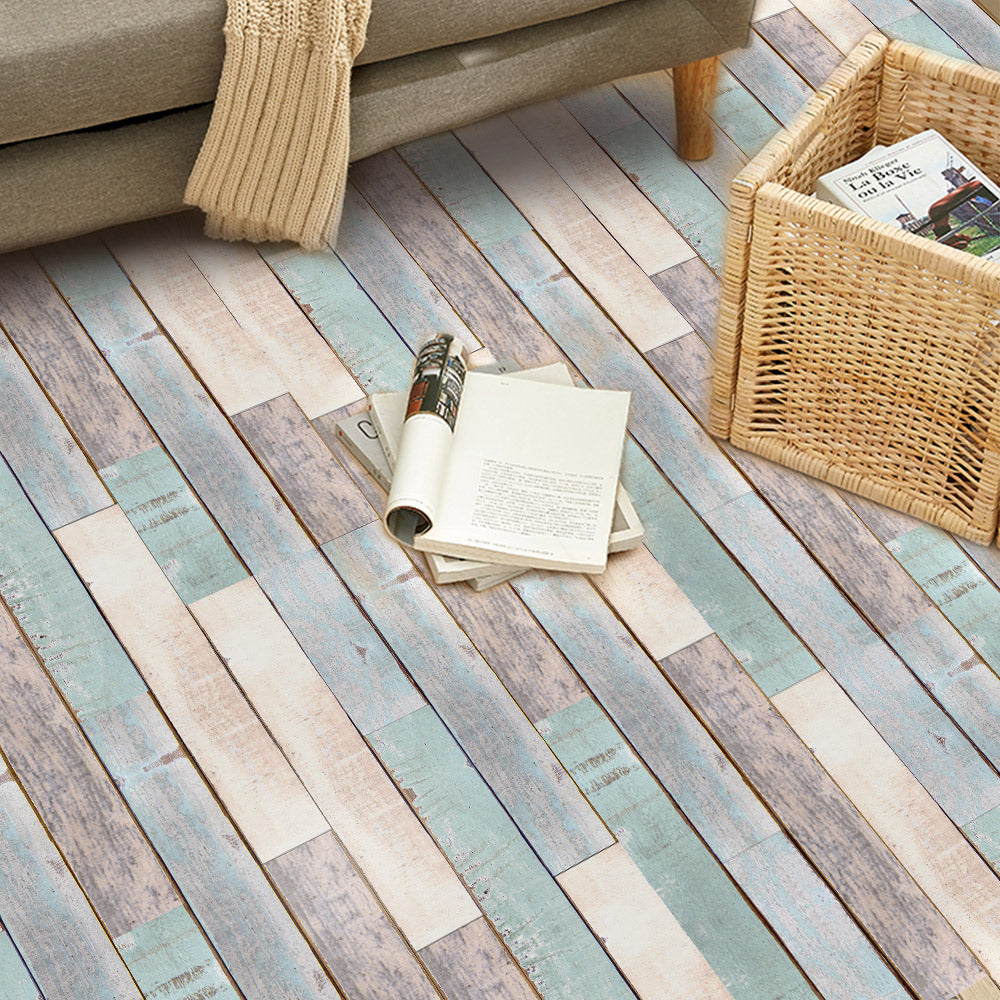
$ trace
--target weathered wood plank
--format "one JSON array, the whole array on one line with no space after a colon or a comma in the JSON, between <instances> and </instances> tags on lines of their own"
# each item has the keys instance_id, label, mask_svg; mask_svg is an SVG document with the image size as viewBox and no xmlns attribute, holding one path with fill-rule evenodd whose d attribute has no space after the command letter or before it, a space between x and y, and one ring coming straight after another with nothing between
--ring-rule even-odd
<instances>
[{"instance_id":1,"label":"weathered wood plank","mask_svg":"<svg viewBox=\"0 0 1000 1000\"><path fill-rule=\"evenodd\" d=\"M68 430L7 338L0 334L0 382L3 386L5 417L0 423L0 451L23 485L30 498L51 529L109 506L111 499Z\"/></svg>"},{"instance_id":2,"label":"weathered wood plank","mask_svg":"<svg viewBox=\"0 0 1000 1000\"><path fill-rule=\"evenodd\" d=\"M996 69L1000 68L1000 25L983 11L970 4L959 5L951 0L915 0L916 4L946 32L960 46L982 65Z\"/></svg>"},{"instance_id":3,"label":"weathered wood plank","mask_svg":"<svg viewBox=\"0 0 1000 1000\"><path fill-rule=\"evenodd\" d=\"M375 513L359 494L350 477L289 395L284 395L233 416L233 422L317 544L326 542L374 520Z\"/></svg>"},{"instance_id":4,"label":"weathered wood plank","mask_svg":"<svg viewBox=\"0 0 1000 1000\"><path fill-rule=\"evenodd\" d=\"M684 1000L693 996L724 1000L732 1000L732 996L690 940L620 845L614 846L561 875L558 881L602 941L640 998L644 1000Z\"/></svg>"},{"instance_id":5,"label":"weathered wood plank","mask_svg":"<svg viewBox=\"0 0 1000 1000\"><path fill-rule=\"evenodd\" d=\"M114 507L59 530L55 535L133 661L259 859L265 862L324 833L329 826L196 624L119 508Z\"/></svg>"},{"instance_id":6,"label":"weathered wood plank","mask_svg":"<svg viewBox=\"0 0 1000 1000\"><path fill-rule=\"evenodd\" d=\"M522 971L503 947L485 919L481 918L462 927L421 951L421 956L449 1000L479 1000L483 997L499 1000L535 1000L539 995L532 987Z\"/></svg>"},{"instance_id":7,"label":"weathered wood plank","mask_svg":"<svg viewBox=\"0 0 1000 1000\"><path fill-rule=\"evenodd\" d=\"M768 1000L801 994L803 988L800 975L758 914L753 911L725 871L593 698L585 697L565 709L556 711L538 725L543 736L617 837L633 863L736 1000Z\"/></svg>"},{"instance_id":8,"label":"weathered wood plank","mask_svg":"<svg viewBox=\"0 0 1000 1000\"><path fill-rule=\"evenodd\" d=\"M695 253L664 217L641 193L563 105L555 100L512 111L509 117L592 213L648 276L695 257Z\"/></svg>"},{"instance_id":9,"label":"weathered wood plank","mask_svg":"<svg viewBox=\"0 0 1000 1000\"><path fill-rule=\"evenodd\" d=\"M195 603L190 609L303 781L334 830L408 940L417 951L481 915L470 896L349 719L256 582L249 579Z\"/></svg>"},{"instance_id":10,"label":"weathered wood plank","mask_svg":"<svg viewBox=\"0 0 1000 1000\"><path fill-rule=\"evenodd\" d=\"M843 60L843 54L813 26L799 10L794 8L759 22L755 25L756 31L791 64L812 87L819 88Z\"/></svg>"},{"instance_id":11,"label":"weathered wood plank","mask_svg":"<svg viewBox=\"0 0 1000 1000\"><path fill-rule=\"evenodd\" d=\"M987 979L975 984L962 992L959 996L958 1000L998 1000L1000 997L1000 989L995 982Z\"/></svg>"},{"instance_id":12,"label":"weathered wood plank","mask_svg":"<svg viewBox=\"0 0 1000 1000\"><path fill-rule=\"evenodd\" d=\"M723 54L722 63L745 88L756 96L781 125L789 126L814 91L756 32L751 32L747 45Z\"/></svg>"},{"instance_id":13,"label":"weathered wood plank","mask_svg":"<svg viewBox=\"0 0 1000 1000\"><path fill-rule=\"evenodd\" d=\"M252 345L259 350L267 366L276 372L287 391L309 418L331 411L362 398L361 389L294 300L274 280L274 276L253 245L209 239L201 234L200 220L193 216L179 219L178 234L179 242L233 316Z\"/></svg>"},{"instance_id":14,"label":"weathered wood plank","mask_svg":"<svg viewBox=\"0 0 1000 1000\"><path fill-rule=\"evenodd\" d=\"M388 151L355 164L352 169L352 179L366 199L431 280L483 342L489 342L495 355L516 359L524 368L565 360L530 314L422 184L395 151ZM397 296L391 302L395 314L403 306ZM406 383L405 378L393 387L402 388Z\"/></svg>"},{"instance_id":15,"label":"weathered wood plank","mask_svg":"<svg viewBox=\"0 0 1000 1000\"><path fill-rule=\"evenodd\" d=\"M378 1000L391 996L404 996L413 1000L438 1000L439 995L413 952L404 942L369 891L344 850L331 832L270 861L267 869L321 956L330 968L339 986L349 1000Z\"/></svg>"},{"instance_id":16,"label":"weathered wood plank","mask_svg":"<svg viewBox=\"0 0 1000 1000\"><path fill-rule=\"evenodd\" d=\"M153 223L144 223L108 231L104 236L116 259L135 283L158 321L204 380L208 389L226 413L238 412L287 391L282 378L267 361L263 354L248 338L225 304L179 244L176 218L166 218ZM63 280L57 270L54 274L58 286L63 287ZM74 297L71 290L63 288L68 297Z\"/></svg>"},{"instance_id":17,"label":"weathered wood plank","mask_svg":"<svg viewBox=\"0 0 1000 1000\"><path fill-rule=\"evenodd\" d=\"M850 0L796 0L795 6L841 53L846 54L867 34L876 28L857 8Z\"/></svg>"},{"instance_id":18,"label":"weathered wood plank","mask_svg":"<svg viewBox=\"0 0 1000 1000\"><path fill-rule=\"evenodd\" d=\"M840 785L963 940L993 976L998 975L1000 941L995 932L1000 915L1000 879L964 839L903 764L826 674L817 675L777 696L773 702L833 778ZM982 976L972 976L959 990L976 982ZM921 962L929 961L926 950Z\"/></svg>"},{"instance_id":19,"label":"weathered wood plank","mask_svg":"<svg viewBox=\"0 0 1000 1000\"><path fill-rule=\"evenodd\" d=\"M557 885L525 841L515 825L443 727L431 723L432 710L425 707L379 731L373 737L377 752L399 785L407 790L413 805L461 875L508 948L545 1000L576 1000L583 995L593 1000L633 1000L634 995Z\"/></svg>"},{"instance_id":20,"label":"weathered wood plank","mask_svg":"<svg viewBox=\"0 0 1000 1000\"><path fill-rule=\"evenodd\" d=\"M980 977L982 968L876 834L718 640L712 637L665 658L660 666L702 718L720 743L803 849L811 861L918 996L946 1000Z\"/></svg>"},{"instance_id":21,"label":"weathered wood plank","mask_svg":"<svg viewBox=\"0 0 1000 1000\"><path fill-rule=\"evenodd\" d=\"M650 660L641 651L587 582L568 575L518 578L513 584L547 632L566 654L594 694L707 843L773 927L813 983L828 997L857 998L859 988L870 990L873 998L884 994L891 977L886 966L835 897L794 846Z\"/></svg>"},{"instance_id":22,"label":"weathered wood plank","mask_svg":"<svg viewBox=\"0 0 1000 1000\"><path fill-rule=\"evenodd\" d=\"M147 426L37 262L26 254L6 256L0 265L0 322L59 410L95 466L100 468L147 450L156 443ZM56 257L58 250L49 250Z\"/></svg>"},{"instance_id":23,"label":"weathered wood plank","mask_svg":"<svg viewBox=\"0 0 1000 1000\"><path fill-rule=\"evenodd\" d=\"M102 479L120 508L138 533L183 603L189 603L246 577L246 571L169 456L160 446L154 447L99 470Z\"/></svg>"},{"instance_id":24,"label":"weathered wood plank","mask_svg":"<svg viewBox=\"0 0 1000 1000\"><path fill-rule=\"evenodd\" d=\"M565 264L587 288L633 345L643 352L689 331L686 323L666 299L662 298L641 268L631 260L563 180L507 118L502 116L457 130L458 137Z\"/></svg>"},{"instance_id":25,"label":"weathered wood plank","mask_svg":"<svg viewBox=\"0 0 1000 1000\"><path fill-rule=\"evenodd\" d=\"M9 1000L44 1000L35 982L2 924L0 924L0 982L4 983L9 995Z\"/></svg>"},{"instance_id":26,"label":"weathered wood plank","mask_svg":"<svg viewBox=\"0 0 1000 1000\"><path fill-rule=\"evenodd\" d=\"M420 576L400 546L387 536L380 524L374 524L328 543L323 549L395 653L408 665L408 670L551 873L556 875L612 844L613 838L571 782L506 690Z\"/></svg>"},{"instance_id":27,"label":"weathered wood plank","mask_svg":"<svg viewBox=\"0 0 1000 1000\"><path fill-rule=\"evenodd\" d=\"M718 75L718 89L712 116L722 130L745 156L753 157L777 131L779 124L763 104L752 94L720 63Z\"/></svg>"},{"instance_id":28,"label":"weathered wood plank","mask_svg":"<svg viewBox=\"0 0 1000 1000\"><path fill-rule=\"evenodd\" d=\"M0 911L9 934L47 1000L77 1000L81 997L98 997L113 1000L143 1000L139 992L97 918L8 767L7 762L0 757Z\"/></svg>"}]
</instances>

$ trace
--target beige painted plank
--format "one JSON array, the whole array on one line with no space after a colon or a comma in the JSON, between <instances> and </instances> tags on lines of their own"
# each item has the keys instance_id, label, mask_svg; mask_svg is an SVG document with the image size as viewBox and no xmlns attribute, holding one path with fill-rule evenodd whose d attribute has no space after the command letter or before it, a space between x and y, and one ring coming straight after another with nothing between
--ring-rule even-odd
<instances>
[{"instance_id":1,"label":"beige painted plank","mask_svg":"<svg viewBox=\"0 0 1000 1000\"><path fill-rule=\"evenodd\" d=\"M631 181L574 117L557 101L548 101L510 112L511 120L647 275L652 275L697 256L695 252L660 212Z\"/></svg>"},{"instance_id":2,"label":"beige painted plank","mask_svg":"<svg viewBox=\"0 0 1000 1000\"><path fill-rule=\"evenodd\" d=\"M238 689L233 680L120 508L115 506L57 531L56 537L179 734L260 860L265 862L329 830L329 825Z\"/></svg>"},{"instance_id":3,"label":"beige painted plank","mask_svg":"<svg viewBox=\"0 0 1000 1000\"><path fill-rule=\"evenodd\" d=\"M752 14L751 19L755 22L789 9L792 5L791 0L756 0Z\"/></svg>"},{"instance_id":4,"label":"beige painted plank","mask_svg":"<svg viewBox=\"0 0 1000 1000\"><path fill-rule=\"evenodd\" d=\"M341 842L353 858L416 951L481 915L471 897L281 620L255 581L249 578L192 604L192 611L316 800Z\"/></svg>"},{"instance_id":5,"label":"beige painted plank","mask_svg":"<svg viewBox=\"0 0 1000 1000\"><path fill-rule=\"evenodd\" d=\"M733 1000L730 993L621 845L616 844L558 876L557 880L622 971L641 1000Z\"/></svg>"},{"instance_id":6,"label":"beige painted plank","mask_svg":"<svg viewBox=\"0 0 1000 1000\"><path fill-rule=\"evenodd\" d=\"M985 979L962 991L959 995L958 1000L1000 1000L1000 987L990 979Z\"/></svg>"},{"instance_id":7,"label":"beige painted plank","mask_svg":"<svg viewBox=\"0 0 1000 1000\"><path fill-rule=\"evenodd\" d=\"M826 671L818 672L772 698L774 704L791 725L991 975L1000 975L1000 879L957 829Z\"/></svg>"},{"instance_id":8,"label":"beige painted plank","mask_svg":"<svg viewBox=\"0 0 1000 1000\"><path fill-rule=\"evenodd\" d=\"M616 554L603 574L591 577L595 585L655 660L660 660L711 634L712 630L694 606L644 545L632 550Z\"/></svg>"},{"instance_id":9,"label":"beige painted plank","mask_svg":"<svg viewBox=\"0 0 1000 1000\"><path fill-rule=\"evenodd\" d=\"M208 239L193 224L181 232L182 245L250 340L258 350L309 419L363 398L363 391L323 337L280 283L252 245Z\"/></svg>"},{"instance_id":10,"label":"beige painted plank","mask_svg":"<svg viewBox=\"0 0 1000 1000\"><path fill-rule=\"evenodd\" d=\"M207 280L180 245L177 233L178 219L169 218L109 231L105 238L107 244L155 316L226 413L234 414L285 392L282 378L272 367L256 344L252 342Z\"/></svg>"},{"instance_id":11,"label":"beige painted plank","mask_svg":"<svg viewBox=\"0 0 1000 1000\"><path fill-rule=\"evenodd\" d=\"M626 253L507 116L500 116L457 130L456 134L572 273L580 280L639 351L645 352L689 332L691 328L640 267Z\"/></svg>"}]
</instances>

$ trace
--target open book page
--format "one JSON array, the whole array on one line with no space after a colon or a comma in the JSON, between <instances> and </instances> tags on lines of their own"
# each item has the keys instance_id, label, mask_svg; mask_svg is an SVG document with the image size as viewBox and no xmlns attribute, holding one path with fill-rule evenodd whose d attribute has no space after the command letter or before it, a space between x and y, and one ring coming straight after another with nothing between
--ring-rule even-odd
<instances>
[{"instance_id":1,"label":"open book page","mask_svg":"<svg viewBox=\"0 0 1000 1000\"><path fill-rule=\"evenodd\" d=\"M817 182L816 197L854 210L922 237L989 259L1000 259L1000 186L995 178L988 178L956 148L935 130L926 130L887 147L874 149L859 160L824 175Z\"/></svg>"},{"instance_id":2,"label":"open book page","mask_svg":"<svg viewBox=\"0 0 1000 1000\"><path fill-rule=\"evenodd\" d=\"M629 392L584 389L472 372L466 376L461 405L431 526L414 534L414 546L420 550L473 558L493 559L515 565L599 573L606 564L629 402ZM406 458L405 425L400 459Z\"/></svg>"}]
</instances>

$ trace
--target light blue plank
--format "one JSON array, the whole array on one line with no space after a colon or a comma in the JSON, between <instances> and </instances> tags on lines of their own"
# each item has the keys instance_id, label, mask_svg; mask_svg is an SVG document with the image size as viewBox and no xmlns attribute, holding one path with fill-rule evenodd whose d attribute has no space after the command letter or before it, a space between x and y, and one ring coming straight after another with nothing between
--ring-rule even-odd
<instances>
[{"instance_id":1,"label":"light blue plank","mask_svg":"<svg viewBox=\"0 0 1000 1000\"><path fill-rule=\"evenodd\" d=\"M712 117L747 157L753 157L778 131L779 123L757 98L746 89L723 65L719 67L719 84Z\"/></svg>"},{"instance_id":2,"label":"light blue plank","mask_svg":"<svg viewBox=\"0 0 1000 1000\"><path fill-rule=\"evenodd\" d=\"M1000 871L1000 805L962 826L962 830L971 841L994 868Z\"/></svg>"},{"instance_id":3,"label":"light blue plank","mask_svg":"<svg viewBox=\"0 0 1000 1000\"><path fill-rule=\"evenodd\" d=\"M0 333L0 386L4 407L4 417L0 424L0 450L23 485L31 500L52 530L111 505L110 497L62 421L6 337Z\"/></svg>"},{"instance_id":4,"label":"light blue plank","mask_svg":"<svg viewBox=\"0 0 1000 1000\"><path fill-rule=\"evenodd\" d=\"M359 613L353 599L321 552L313 549L294 560L267 567L256 574L256 579L304 651L362 734L366 735L424 706L425 700L399 667L397 662L366 619Z\"/></svg>"},{"instance_id":5,"label":"light blue plank","mask_svg":"<svg viewBox=\"0 0 1000 1000\"><path fill-rule=\"evenodd\" d=\"M542 865L484 782L427 706L373 735L373 744L383 762L412 803L544 1000L634 1000L634 995L546 869Z\"/></svg>"},{"instance_id":6,"label":"light blue plank","mask_svg":"<svg viewBox=\"0 0 1000 1000\"><path fill-rule=\"evenodd\" d=\"M720 268L723 255L724 205L654 129L634 112L635 120L611 130L606 125L608 120L621 121L621 112L613 105L626 103L611 85L563 99L563 104L667 218L693 248L716 270Z\"/></svg>"},{"instance_id":7,"label":"light blue plank","mask_svg":"<svg viewBox=\"0 0 1000 1000\"><path fill-rule=\"evenodd\" d=\"M799 971L614 726L590 698L585 698L540 722L539 730L649 882L736 1000L765 1000L810 994Z\"/></svg>"},{"instance_id":8,"label":"light blue plank","mask_svg":"<svg viewBox=\"0 0 1000 1000\"><path fill-rule=\"evenodd\" d=\"M42 996L4 927L0 923L0 983L4 984L6 1000L43 1000Z\"/></svg>"},{"instance_id":9,"label":"light blue plank","mask_svg":"<svg viewBox=\"0 0 1000 1000\"><path fill-rule=\"evenodd\" d=\"M99 471L102 479L185 604L190 604L246 577L246 572L163 448L155 447Z\"/></svg>"},{"instance_id":10,"label":"light blue plank","mask_svg":"<svg viewBox=\"0 0 1000 1000\"><path fill-rule=\"evenodd\" d=\"M298 249L264 247L261 252L268 264L306 312L310 319L366 392L394 391L407 384L411 373L413 357L408 350L399 350L403 345L395 331L338 257L328 252L308 252Z\"/></svg>"},{"instance_id":11,"label":"light blue plank","mask_svg":"<svg viewBox=\"0 0 1000 1000\"><path fill-rule=\"evenodd\" d=\"M73 710L83 719L147 691L146 685L106 625L87 591L4 462L0 462L0 592L32 644L39 652Z\"/></svg>"},{"instance_id":12,"label":"light blue plank","mask_svg":"<svg viewBox=\"0 0 1000 1000\"><path fill-rule=\"evenodd\" d=\"M732 50L722 56L722 63L745 88L759 99L780 124L787 126L797 117L803 106L813 93L812 89L756 32L751 32L747 46ZM901 0L908 5L910 0Z\"/></svg>"},{"instance_id":13,"label":"light blue plank","mask_svg":"<svg viewBox=\"0 0 1000 1000\"><path fill-rule=\"evenodd\" d=\"M115 945L147 1000L239 1000L238 994L216 959L197 925L184 907L176 907L146 924L116 938ZM186 970L180 976L177 970Z\"/></svg>"},{"instance_id":14,"label":"light blue plank","mask_svg":"<svg viewBox=\"0 0 1000 1000\"><path fill-rule=\"evenodd\" d=\"M613 838L564 772L515 702L400 547L379 523L371 523L322 547L390 647L400 659L550 872L555 876L613 844Z\"/></svg>"},{"instance_id":15,"label":"light blue plank","mask_svg":"<svg viewBox=\"0 0 1000 1000\"><path fill-rule=\"evenodd\" d=\"M520 578L512 584L551 638L558 645L635 750L647 764L721 863L734 875L755 907L775 929L809 979L831 1000L857 1000L856 985L848 983L845 970L864 966L868 971L859 978L878 998L897 988L886 975L882 963L838 899L784 833L685 704L585 579L564 574ZM780 866L759 868L746 859L776 853L782 858ZM810 996L809 987L788 995Z\"/></svg>"},{"instance_id":16,"label":"light blue plank","mask_svg":"<svg viewBox=\"0 0 1000 1000\"><path fill-rule=\"evenodd\" d=\"M976 5L960 0L917 0L917 5L945 31L949 36L978 62L987 67L1000 70L1000 25Z\"/></svg>"},{"instance_id":17,"label":"light blue plank","mask_svg":"<svg viewBox=\"0 0 1000 1000\"><path fill-rule=\"evenodd\" d=\"M340 996L269 883L150 698L140 697L106 712L88 724L89 739L242 992L249 997L259 996L274 1000L340 1000Z\"/></svg>"},{"instance_id":18,"label":"light blue plank","mask_svg":"<svg viewBox=\"0 0 1000 1000\"><path fill-rule=\"evenodd\" d=\"M876 24L888 37L913 43L932 51L971 62L969 55L953 41L951 37L922 12L918 11L899 19L880 24L876 20ZM869 11L863 11L870 17Z\"/></svg>"},{"instance_id":19,"label":"light blue plank","mask_svg":"<svg viewBox=\"0 0 1000 1000\"><path fill-rule=\"evenodd\" d=\"M4 763L0 761L0 913L9 934L47 1000L77 1000L84 997L100 1000L143 1000L81 890L65 864L31 806Z\"/></svg>"}]
</instances>

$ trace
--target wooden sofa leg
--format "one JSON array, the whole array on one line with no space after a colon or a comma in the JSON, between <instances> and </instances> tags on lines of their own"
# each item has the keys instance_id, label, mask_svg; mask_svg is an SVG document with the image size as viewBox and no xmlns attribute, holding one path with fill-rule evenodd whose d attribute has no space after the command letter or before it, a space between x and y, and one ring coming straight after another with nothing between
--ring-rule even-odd
<instances>
[{"instance_id":1,"label":"wooden sofa leg","mask_svg":"<svg viewBox=\"0 0 1000 1000\"><path fill-rule=\"evenodd\" d=\"M719 56L712 57L675 67L673 71L675 111L677 127L679 154L687 160L701 160L711 155L713 142L712 124L710 114L716 91Z\"/></svg>"}]
</instances>

